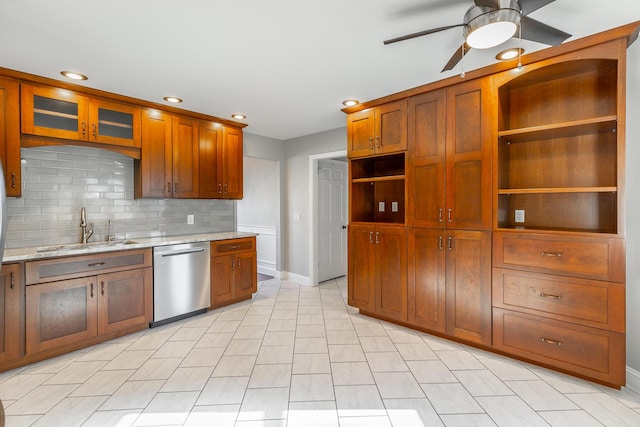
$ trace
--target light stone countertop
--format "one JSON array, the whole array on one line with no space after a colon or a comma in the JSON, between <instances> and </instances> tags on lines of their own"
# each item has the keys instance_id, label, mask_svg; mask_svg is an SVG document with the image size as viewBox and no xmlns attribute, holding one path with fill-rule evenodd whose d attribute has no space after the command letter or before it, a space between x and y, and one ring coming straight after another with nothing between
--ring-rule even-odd
<instances>
[{"instance_id":1,"label":"light stone countertop","mask_svg":"<svg viewBox=\"0 0 640 427\"><path fill-rule=\"evenodd\" d=\"M6 263L57 257L79 255L135 249L178 244L211 241L226 240L245 237L250 237L257 236L257 233L235 232L217 232L215 233L208 233L184 235L151 237L147 238L135 238L117 241L108 242L104 241L100 242L90 242L86 244L69 244L53 245L42 247L34 247L10 249L5 250L2 262Z\"/></svg>"}]
</instances>

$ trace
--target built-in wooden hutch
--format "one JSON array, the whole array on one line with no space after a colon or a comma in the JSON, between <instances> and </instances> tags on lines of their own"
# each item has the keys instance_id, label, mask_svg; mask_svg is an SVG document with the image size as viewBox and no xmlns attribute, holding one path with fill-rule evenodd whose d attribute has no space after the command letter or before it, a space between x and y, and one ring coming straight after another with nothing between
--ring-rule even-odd
<instances>
[{"instance_id":1,"label":"built-in wooden hutch","mask_svg":"<svg viewBox=\"0 0 640 427\"><path fill-rule=\"evenodd\" d=\"M518 71L515 60L466 73L466 78L454 77L344 109L348 116L348 150L350 169L350 204L348 302L367 314L617 387L625 385L625 240L624 219L626 48L636 39L640 23L635 23L521 57L524 67Z\"/></svg>"}]
</instances>

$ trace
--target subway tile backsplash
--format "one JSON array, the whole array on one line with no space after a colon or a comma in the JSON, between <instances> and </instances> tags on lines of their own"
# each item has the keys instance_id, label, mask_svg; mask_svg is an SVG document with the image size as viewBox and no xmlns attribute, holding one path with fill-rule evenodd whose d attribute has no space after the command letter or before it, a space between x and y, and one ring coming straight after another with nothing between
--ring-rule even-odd
<instances>
[{"instance_id":1,"label":"subway tile backsplash","mask_svg":"<svg viewBox=\"0 0 640 427\"><path fill-rule=\"evenodd\" d=\"M134 162L132 158L102 149L70 146L57 147L22 148L22 198L7 198L8 227L6 247L11 248L77 243L81 241L80 210L85 206L87 213L87 223L94 223L94 234L88 241L106 240L109 220L111 221L111 233L120 238L129 238L225 231L235 230L235 202L226 200L162 199L134 199ZM194 225L187 225L188 214L194 214Z\"/></svg>"}]
</instances>

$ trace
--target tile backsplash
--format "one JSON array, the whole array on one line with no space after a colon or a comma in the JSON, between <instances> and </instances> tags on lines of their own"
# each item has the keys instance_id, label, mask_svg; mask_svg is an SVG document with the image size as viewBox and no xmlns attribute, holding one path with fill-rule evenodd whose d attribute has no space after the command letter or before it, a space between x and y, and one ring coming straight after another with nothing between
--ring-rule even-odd
<instances>
[{"instance_id":1,"label":"tile backsplash","mask_svg":"<svg viewBox=\"0 0 640 427\"><path fill-rule=\"evenodd\" d=\"M226 200L166 199L134 199L134 160L129 157L101 149L70 146L58 147L22 148L22 198L7 198L8 225L6 247L11 248L76 243L81 242L80 209L85 206L87 214L87 223L94 223L94 234L88 241L106 240L109 220L111 221L111 232L121 238L129 238L225 231L233 231L236 226L235 202ZM187 224L187 215L194 215L194 225Z\"/></svg>"}]
</instances>

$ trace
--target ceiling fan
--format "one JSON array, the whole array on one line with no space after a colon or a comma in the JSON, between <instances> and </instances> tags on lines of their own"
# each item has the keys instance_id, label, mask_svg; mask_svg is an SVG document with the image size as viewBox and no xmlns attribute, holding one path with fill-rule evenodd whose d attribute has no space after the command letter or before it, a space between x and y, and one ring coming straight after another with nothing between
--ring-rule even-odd
<instances>
[{"instance_id":1,"label":"ceiling fan","mask_svg":"<svg viewBox=\"0 0 640 427\"><path fill-rule=\"evenodd\" d=\"M497 46L514 36L519 28L521 38L554 46L559 45L572 35L538 21L527 16L531 13L555 1L556 0L474 0L474 4L466 12L463 19L463 23L434 28L390 39L383 41L385 45L410 39L458 27L463 27L464 44L456 50L441 72L452 70L456 65L471 48L483 49Z\"/></svg>"}]
</instances>

